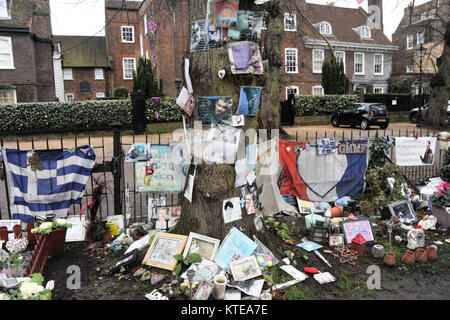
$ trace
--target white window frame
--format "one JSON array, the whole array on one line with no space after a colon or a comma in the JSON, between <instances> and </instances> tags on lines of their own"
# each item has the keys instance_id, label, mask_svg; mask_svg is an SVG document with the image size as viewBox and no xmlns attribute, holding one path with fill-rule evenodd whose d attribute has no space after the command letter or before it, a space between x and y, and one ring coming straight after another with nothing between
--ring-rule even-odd
<instances>
[{"instance_id":1,"label":"white window frame","mask_svg":"<svg viewBox=\"0 0 450 320\"><path fill-rule=\"evenodd\" d=\"M66 92L65 97L66 102L71 102L75 101L75 97L73 93L67 93ZM69 98L70 97L72 98Z\"/></svg>"},{"instance_id":2,"label":"white window frame","mask_svg":"<svg viewBox=\"0 0 450 320\"><path fill-rule=\"evenodd\" d=\"M370 39L371 37L371 31L369 27L367 26L362 26L360 29L360 34L361 38Z\"/></svg>"},{"instance_id":3,"label":"white window frame","mask_svg":"<svg viewBox=\"0 0 450 320\"><path fill-rule=\"evenodd\" d=\"M144 49L143 40L143 36L141 32L139 39L140 39L140 50L141 56L144 56Z\"/></svg>"},{"instance_id":4,"label":"white window frame","mask_svg":"<svg viewBox=\"0 0 450 320\"><path fill-rule=\"evenodd\" d=\"M319 27L319 32L323 35L332 35L332 27L330 23L328 22L322 22Z\"/></svg>"},{"instance_id":5,"label":"white window frame","mask_svg":"<svg viewBox=\"0 0 450 320\"><path fill-rule=\"evenodd\" d=\"M133 79L132 75L132 71L130 77L126 77L126 60L131 61L133 61L134 66L133 70L136 71L136 59L132 57L124 57L122 60L123 78L125 80L131 80Z\"/></svg>"},{"instance_id":6,"label":"white window frame","mask_svg":"<svg viewBox=\"0 0 450 320\"><path fill-rule=\"evenodd\" d=\"M384 88L382 87L374 87L373 92L373 93L377 93L382 94L384 93ZM378 90L380 92L375 92Z\"/></svg>"},{"instance_id":7,"label":"white window frame","mask_svg":"<svg viewBox=\"0 0 450 320\"><path fill-rule=\"evenodd\" d=\"M94 72L95 80L104 80L104 72L103 68L95 68Z\"/></svg>"},{"instance_id":8,"label":"white window frame","mask_svg":"<svg viewBox=\"0 0 450 320\"><path fill-rule=\"evenodd\" d=\"M97 92L96 95L96 99L101 98L105 98L106 96L105 97L105 92Z\"/></svg>"},{"instance_id":9,"label":"white window frame","mask_svg":"<svg viewBox=\"0 0 450 320\"><path fill-rule=\"evenodd\" d=\"M414 45L414 34L409 34L408 36L407 34L406 41L406 46L407 50L409 50L413 49Z\"/></svg>"},{"instance_id":10,"label":"white window frame","mask_svg":"<svg viewBox=\"0 0 450 320\"><path fill-rule=\"evenodd\" d=\"M322 49L313 49L312 52L312 69L313 73L322 73L322 68L325 57L324 54L324 50ZM316 69L315 68L317 60L316 62L315 58L315 54L316 52L320 52L322 57L322 62L320 66L320 70Z\"/></svg>"},{"instance_id":11,"label":"white window frame","mask_svg":"<svg viewBox=\"0 0 450 320\"><path fill-rule=\"evenodd\" d=\"M5 57L9 56L11 58L7 59L6 57L5 61L6 61L10 60L4 65L0 65L0 69L15 69L14 64L13 48L12 43L12 38L10 37L1 37L0 35L0 43L1 43L0 47L1 49L3 45L6 49L5 51L0 51L0 55L4 55Z\"/></svg>"},{"instance_id":12,"label":"white window frame","mask_svg":"<svg viewBox=\"0 0 450 320\"><path fill-rule=\"evenodd\" d=\"M338 61L339 63L339 60L337 56L335 55L338 53L342 53L342 59L344 67L344 72L346 75L346 60L345 53L347 52L343 51L335 51L334 54L337 62Z\"/></svg>"},{"instance_id":13,"label":"white window frame","mask_svg":"<svg viewBox=\"0 0 450 320\"><path fill-rule=\"evenodd\" d=\"M421 45L419 44L424 44L425 42L425 31L421 31L423 32L418 32L417 35L416 43L419 47Z\"/></svg>"},{"instance_id":14,"label":"white window frame","mask_svg":"<svg viewBox=\"0 0 450 320\"><path fill-rule=\"evenodd\" d=\"M290 87L286 87L285 94L286 92L286 100L288 99L289 91L289 90L293 90L297 92L293 94L299 95L297 94L299 94L299 87L297 86L288 86Z\"/></svg>"},{"instance_id":15,"label":"white window frame","mask_svg":"<svg viewBox=\"0 0 450 320\"><path fill-rule=\"evenodd\" d=\"M121 26L121 37L122 43L133 43L135 42L134 27L135 26ZM131 30L131 35L132 39L131 41L126 39L124 39L124 29L128 29L129 27Z\"/></svg>"},{"instance_id":16,"label":"white window frame","mask_svg":"<svg viewBox=\"0 0 450 320\"><path fill-rule=\"evenodd\" d=\"M144 18L144 34L147 35L148 31L148 27L147 16L145 13Z\"/></svg>"},{"instance_id":17,"label":"white window frame","mask_svg":"<svg viewBox=\"0 0 450 320\"><path fill-rule=\"evenodd\" d=\"M292 32L296 32L297 30L296 18L296 14L295 13L293 14L289 13L285 13L284 18L284 31ZM287 20L293 20L293 27L292 29L288 28L289 24L286 23Z\"/></svg>"},{"instance_id":18,"label":"white window frame","mask_svg":"<svg viewBox=\"0 0 450 320\"><path fill-rule=\"evenodd\" d=\"M17 103L17 94L15 89L7 89L5 90L0 90L0 96L3 96L4 93L12 93L13 101L12 103ZM9 102L1 102L1 99L0 101L0 105L3 104L9 104ZM3 100L3 97L2 98Z\"/></svg>"},{"instance_id":19,"label":"white window frame","mask_svg":"<svg viewBox=\"0 0 450 320\"><path fill-rule=\"evenodd\" d=\"M414 65L410 64L411 65L407 65L406 68L406 73L414 73Z\"/></svg>"},{"instance_id":20,"label":"white window frame","mask_svg":"<svg viewBox=\"0 0 450 320\"><path fill-rule=\"evenodd\" d=\"M72 68L63 68L63 80L73 80L73 72ZM70 70L70 74L68 73Z\"/></svg>"},{"instance_id":21,"label":"white window frame","mask_svg":"<svg viewBox=\"0 0 450 320\"><path fill-rule=\"evenodd\" d=\"M312 95L324 95L324 90L322 86L321 85L319 86L312 86ZM315 91L316 89L320 89L321 93L320 94L316 94Z\"/></svg>"},{"instance_id":22,"label":"white window frame","mask_svg":"<svg viewBox=\"0 0 450 320\"><path fill-rule=\"evenodd\" d=\"M9 0L0 0L0 8L4 8L2 12L1 10L0 13L5 13L2 15L0 15L0 20L7 20L11 19L10 10L10 5L11 1Z\"/></svg>"},{"instance_id":23,"label":"white window frame","mask_svg":"<svg viewBox=\"0 0 450 320\"><path fill-rule=\"evenodd\" d=\"M365 75L365 54L361 52L355 52L354 55L354 74L357 75ZM361 66L362 71L361 72L357 72L357 58L355 57L359 56L360 54L362 57L362 68Z\"/></svg>"},{"instance_id":24,"label":"white window frame","mask_svg":"<svg viewBox=\"0 0 450 320\"><path fill-rule=\"evenodd\" d=\"M383 75L384 73L384 54L374 54L374 74L377 75ZM381 56L381 69L380 67L381 71L380 72L376 72L376 65L377 67L376 58L377 56Z\"/></svg>"},{"instance_id":25,"label":"white window frame","mask_svg":"<svg viewBox=\"0 0 450 320\"><path fill-rule=\"evenodd\" d=\"M294 74L298 73L298 49L296 48L285 48L285 72L289 74ZM290 57L294 57L295 55L295 70L293 71L289 71L288 68L292 68L293 66L288 65L288 56Z\"/></svg>"}]
</instances>

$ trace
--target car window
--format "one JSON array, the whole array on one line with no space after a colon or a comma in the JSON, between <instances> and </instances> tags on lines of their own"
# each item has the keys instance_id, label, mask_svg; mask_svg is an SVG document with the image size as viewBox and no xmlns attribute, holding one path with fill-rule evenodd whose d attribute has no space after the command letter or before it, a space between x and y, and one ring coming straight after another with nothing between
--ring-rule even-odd
<instances>
[{"instance_id":1,"label":"car window","mask_svg":"<svg viewBox=\"0 0 450 320\"><path fill-rule=\"evenodd\" d=\"M366 111L366 106L364 105L362 105L358 107L357 110L358 111Z\"/></svg>"},{"instance_id":2,"label":"car window","mask_svg":"<svg viewBox=\"0 0 450 320\"><path fill-rule=\"evenodd\" d=\"M354 112L356 110L356 106L354 105L350 105L346 106L343 110L345 112Z\"/></svg>"},{"instance_id":3,"label":"car window","mask_svg":"<svg viewBox=\"0 0 450 320\"><path fill-rule=\"evenodd\" d=\"M382 112L387 110L386 106L382 105L372 105L370 106L371 110L372 110L380 112L380 111Z\"/></svg>"}]
</instances>

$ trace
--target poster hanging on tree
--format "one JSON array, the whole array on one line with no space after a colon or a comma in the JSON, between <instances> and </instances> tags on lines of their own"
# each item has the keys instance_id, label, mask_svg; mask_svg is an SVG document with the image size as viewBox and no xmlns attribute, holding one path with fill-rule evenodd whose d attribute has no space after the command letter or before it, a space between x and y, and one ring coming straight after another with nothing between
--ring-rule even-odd
<instances>
[{"instance_id":1,"label":"poster hanging on tree","mask_svg":"<svg viewBox=\"0 0 450 320\"><path fill-rule=\"evenodd\" d=\"M136 192L146 193L155 192L160 192L175 193L180 191L178 187L177 181L171 157L171 146L156 145L152 145L149 150L149 155L148 153L149 160L145 162L137 162L135 165L135 176Z\"/></svg>"},{"instance_id":2,"label":"poster hanging on tree","mask_svg":"<svg viewBox=\"0 0 450 320\"><path fill-rule=\"evenodd\" d=\"M215 125L231 126L232 122L232 107L233 105L231 97L202 97L197 99L198 109L198 116L200 120L204 126L217 126Z\"/></svg>"},{"instance_id":3,"label":"poster hanging on tree","mask_svg":"<svg viewBox=\"0 0 450 320\"><path fill-rule=\"evenodd\" d=\"M202 51L220 48L222 47L222 34L221 29L215 26L213 19L200 20L193 23L191 28L190 51Z\"/></svg>"},{"instance_id":4,"label":"poster hanging on tree","mask_svg":"<svg viewBox=\"0 0 450 320\"><path fill-rule=\"evenodd\" d=\"M237 111L237 115L245 115L256 116L258 113L261 95L262 87L254 87L244 86L246 87L241 87L239 105Z\"/></svg>"},{"instance_id":5,"label":"poster hanging on tree","mask_svg":"<svg viewBox=\"0 0 450 320\"><path fill-rule=\"evenodd\" d=\"M228 44L228 50L229 58L231 65L231 70L233 74L244 74L248 73L255 74L263 74L263 65L261 55L257 44L252 42L245 41L241 41Z\"/></svg>"},{"instance_id":6,"label":"poster hanging on tree","mask_svg":"<svg viewBox=\"0 0 450 320\"><path fill-rule=\"evenodd\" d=\"M236 28L230 28L228 31L228 36L234 40L253 41L257 41L260 39L263 22L263 12L255 11L249 11L239 10L238 13L237 24Z\"/></svg>"},{"instance_id":7,"label":"poster hanging on tree","mask_svg":"<svg viewBox=\"0 0 450 320\"><path fill-rule=\"evenodd\" d=\"M238 11L238 2L233 2L230 1L226 2L215 2L215 13L214 26L221 28L232 28L236 27L237 23Z\"/></svg>"},{"instance_id":8,"label":"poster hanging on tree","mask_svg":"<svg viewBox=\"0 0 450 320\"><path fill-rule=\"evenodd\" d=\"M433 165L435 156L436 148L436 137L420 137L416 138L412 137L399 137L395 139L395 163L399 166L412 166Z\"/></svg>"}]
</instances>

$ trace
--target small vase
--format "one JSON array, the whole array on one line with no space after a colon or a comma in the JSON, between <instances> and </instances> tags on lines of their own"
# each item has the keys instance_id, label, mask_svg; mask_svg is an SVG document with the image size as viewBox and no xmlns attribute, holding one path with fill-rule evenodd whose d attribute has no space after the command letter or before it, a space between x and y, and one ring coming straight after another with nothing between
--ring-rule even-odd
<instances>
[{"instance_id":1,"label":"small vase","mask_svg":"<svg viewBox=\"0 0 450 320\"><path fill-rule=\"evenodd\" d=\"M428 246L427 249L427 260L436 260L437 258L437 248L433 246Z\"/></svg>"},{"instance_id":2,"label":"small vase","mask_svg":"<svg viewBox=\"0 0 450 320\"><path fill-rule=\"evenodd\" d=\"M48 256L55 257L60 255L63 254L64 250L65 240L67 229L65 228L60 228L58 229L52 230L52 232L51 233L47 235L46 248L46 255Z\"/></svg>"},{"instance_id":3,"label":"small vase","mask_svg":"<svg viewBox=\"0 0 450 320\"><path fill-rule=\"evenodd\" d=\"M395 266L396 264L396 260L395 253L391 252L387 252L383 260L384 263L389 266Z\"/></svg>"},{"instance_id":4,"label":"small vase","mask_svg":"<svg viewBox=\"0 0 450 320\"><path fill-rule=\"evenodd\" d=\"M415 257L416 262L420 263L424 263L427 262L427 255L428 253L426 249L422 248L418 248L416 252Z\"/></svg>"},{"instance_id":5,"label":"small vase","mask_svg":"<svg viewBox=\"0 0 450 320\"><path fill-rule=\"evenodd\" d=\"M415 264L415 253L411 250L407 250L405 254L402 258L402 262L407 265L409 265L411 266Z\"/></svg>"},{"instance_id":6,"label":"small vase","mask_svg":"<svg viewBox=\"0 0 450 320\"><path fill-rule=\"evenodd\" d=\"M384 256L385 251L383 246L378 244L377 244L373 246L372 251L372 255L377 258L380 258Z\"/></svg>"}]
</instances>

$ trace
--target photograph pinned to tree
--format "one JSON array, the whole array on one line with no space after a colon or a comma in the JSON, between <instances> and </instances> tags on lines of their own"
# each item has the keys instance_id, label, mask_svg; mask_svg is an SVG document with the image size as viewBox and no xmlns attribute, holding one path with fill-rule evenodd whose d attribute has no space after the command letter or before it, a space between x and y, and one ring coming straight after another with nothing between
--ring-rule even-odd
<instances>
[{"instance_id":1,"label":"photograph pinned to tree","mask_svg":"<svg viewBox=\"0 0 450 320\"><path fill-rule=\"evenodd\" d=\"M258 114L261 95L262 87L251 87L245 86L247 87L241 87L240 92L240 96L239 105L236 113L240 115L244 115L255 116Z\"/></svg>"},{"instance_id":2,"label":"photograph pinned to tree","mask_svg":"<svg viewBox=\"0 0 450 320\"><path fill-rule=\"evenodd\" d=\"M221 48L222 46L222 34L221 29L215 26L213 19L207 19L194 22L191 27L190 50L191 52L196 51L202 51Z\"/></svg>"},{"instance_id":3,"label":"photograph pinned to tree","mask_svg":"<svg viewBox=\"0 0 450 320\"><path fill-rule=\"evenodd\" d=\"M188 239L188 236L167 233L157 232L146 254L142 263L149 266L155 267L172 271L174 270L178 262L174 257L176 255L182 253Z\"/></svg>"},{"instance_id":4,"label":"photograph pinned to tree","mask_svg":"<svg viewBox=\"0 0 450 320\"><path fill-rule=\"evenodd\" d=\"M233 101L231 97L201 97L197 99L198 111L198 116L203 126L214 126L219 125L228 126L232 125L232 113Z\"/></svg>"},{"instance_id":5,"label":"photograph pinned to tree","mask_svg":"<svg viewBox=\"0 0 450 320\"><path fill-rule=\"evenodd\" d=\"M195 107L195 103L196 103L195 99L189 92L185 87L183 87L176 101L177 105L179 105L190 117Z\"/></svg>"},{"instance_id":6,"label":"photograph pinned to tree","mask_svg":"<svg viewBox=\"0 0 450 320\"><path fill-rule=\"evenodd\" d=\"M219 28L232 28L236 27L237 23L238 15L238 9L239 1L227 1L225 2L215 2L215 10L214 25Z\"/></svg>"},{"instance_id":7,"label":"photograph pinned to tree","mask_svg":"<svg viewBox=\"0 0 450 320\"><path fill-rule=\"evenodd\" d=\"M263 12L259 11L252 11L238 10L237 27L228 29L228 35L231 39L235 40L250 41L256 41L260 40L263 23Z\"/></svg>"},{"instance_id":8,"label":"photograph pinned to tree","mask_svg":"<svg viewBox=\"0 0 450 320\"><path fill-rule=\"evenodd\" d=\"M241 41L228 44L228 50L229 58L231 65L231 70L233 74L244 74L248 73L253 74L264 74L263 65L261 56L260 51L257 44L252 42L245 41Z\"/></svg>"},{"instance_id":9,"label":"photograph pinned to tree","mask_svg":"<svg viewBox=\"0 0 450 320\"><path fill-rule=\"evenodd\" d=\"M220 244L220 240L202 235L194 232L190 232L188 240L183 253L183 257L187 257L192 253L198 253L204 259L208 260L213 261L217 253Z\"/></svg>"},{"instance_id":10,"label":"photograph pinned to tree","mask_svg":"<svg viewBox=\"0 0 450 320\"><path fill-rule=\"evenodd\" d=\"M223 201L223 215L225 224L242 219L242 213L240 203L240 199L239 197L235 197L233 198L227 199Z\"/></svg>"}]
</instances>

